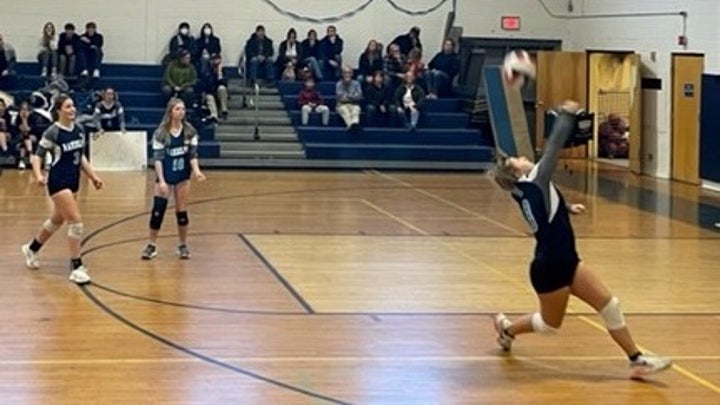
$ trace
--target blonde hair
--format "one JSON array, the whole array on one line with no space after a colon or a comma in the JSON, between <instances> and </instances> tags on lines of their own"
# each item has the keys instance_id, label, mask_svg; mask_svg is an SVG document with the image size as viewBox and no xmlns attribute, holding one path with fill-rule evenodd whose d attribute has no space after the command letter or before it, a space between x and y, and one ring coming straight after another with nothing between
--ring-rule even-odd
<instances>
[{"instance_id":1,"label":"blonde hair","mask_svg":"<svg viewBox=\"0 0 720 405\"><path fill-rule=\"evenodd\" d=\"M495 167L491 170L491 175L498 186L504 190L508 191L512 191L515 187L519 177L515 174L515 169L508 164L508 159L509 157L503 154L499 154L495 160Z\"/></svg>"},{"instance_id":2,"label":"blonde hair","mask_svg":"<svg viewBox=\"0 0 720 405\"><path fill-rule=\"evenodd\" d=\"M169 133L171 128L170 128L172 120L172 112L175 107L180 104L185 104L180 98L174 97L168 101L164 115L161 122L160 127ZM186 115L182 120L183 126L186 122Z\"/></svg>"}]
</instances>

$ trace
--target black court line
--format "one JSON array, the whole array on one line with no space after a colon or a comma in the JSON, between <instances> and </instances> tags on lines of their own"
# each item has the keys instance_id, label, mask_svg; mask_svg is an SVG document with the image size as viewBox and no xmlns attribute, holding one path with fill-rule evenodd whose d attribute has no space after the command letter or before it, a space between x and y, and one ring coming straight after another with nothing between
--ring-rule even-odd
<instances>
[{"instance_id":1,"label":"black court line","mask_svg":"<svg viewBox=\"0 0 720 405\"><path fill-rule=\"evenodd\" d=\"M308 314L313 314L316 312L312 307L293 287L268 260L243 234L238 234L239 237L243 242L264 265L296 300Z\"/></svg>"},{"instance_id":2,"label":"black court line","mask_svg":"<svg viewBox=\"0 0 720 405\"><path fill-rule=\"evenodd\" d=\"M261 375L256 373L210 357L181 345L147 329L142 327L123 316L108 306L100 300L86 287L80 286L81 291L96 305L102 310L120 322L133 329L160 343L203 361L246 376L275 386L302 394L306 396L341 405L350 404L349 402L301 388L284 382Z\"/></svg>"}]
</instances>

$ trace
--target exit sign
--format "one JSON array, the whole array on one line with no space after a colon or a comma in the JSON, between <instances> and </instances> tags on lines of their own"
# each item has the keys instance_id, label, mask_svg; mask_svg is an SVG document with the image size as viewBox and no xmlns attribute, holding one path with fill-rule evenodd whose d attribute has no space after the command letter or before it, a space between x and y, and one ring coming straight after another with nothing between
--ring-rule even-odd
<instances>
[{"instance_id":1,"label":"exit sign","mask_svg":"<svg viewBox=\"0 0 720 405\"><path fill-rule=\"evenodd\" d=\"M521 26L521 18L518 16L502 16L501 19L501 29L509 31L519 31Z\"/></svg>"}]
</instances>

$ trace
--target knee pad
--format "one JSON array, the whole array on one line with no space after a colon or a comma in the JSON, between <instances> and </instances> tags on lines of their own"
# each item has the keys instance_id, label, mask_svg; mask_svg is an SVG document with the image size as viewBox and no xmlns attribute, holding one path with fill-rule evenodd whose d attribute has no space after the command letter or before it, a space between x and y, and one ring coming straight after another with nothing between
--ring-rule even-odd
<instances>
[{"instance_id":1,"label":"knee pad","mask_svg":"<svg viewBox=\"0 0 720 405\"><path fill-rule=\"evenodd\" d=\"M70 223L68 226L68 237L75 239L81 239L84 233L84 226L82 222L76 222L74 223Z\"/></svg>"},{"instance_id":2,"label":"knee pad","mask_svg":"<svg viewBox=\"0 0 720 405\"><path fill-rule=\"evenodd\" d=\"M189 224L189 219L187 211L183 211L179 212L176 212L176 217L178 226L188 226Z\"/></svg>"},{"instance_id":3,"label":"knee pad","mask_svg":"<svg viewBox=\"0 0 720 405\"><path fill-rule=\"evenodd\" d=\"M613 296L603 309L598 313L603 320L607 329L611 331L621 329L625 327L626 323L621 309L619 305L619 300Z\"/></svg>"},{"instance_id":4,"label":"knee pad","mask_svg":"<svg viewBox=\"0 0 720 405\"><path fill-rule=\"evenodd\" d=\"M50 219L48 219L42 224L42 228L46 231L50 233L53 233L57 231L62 225L63 224L57 224L53 223Z\"/></svg>"},{"instance_id":5,"label":"knee pad","mask_svg":"<svg viewBox=\"0 0 720 405\"><path fill-rule=\"evenodd\" d=\"M558 329L550 326L545 323L540 313L535 312L532 316L531 321L534 332L541 334L545 334L552 335L557 334Z\"/></svg>"},{"instance_id":6,"label":"knee pad","mask_svg":"<svg viewBox=\"0 0 720 405\"><path fill-rule=\"evenodd\" d=\"M155 231L160 230L164 217L168 202L169 201L165 198L155 196L153 200L153 206L150 219L150 229Z\"/></svg>"}]
</instances>

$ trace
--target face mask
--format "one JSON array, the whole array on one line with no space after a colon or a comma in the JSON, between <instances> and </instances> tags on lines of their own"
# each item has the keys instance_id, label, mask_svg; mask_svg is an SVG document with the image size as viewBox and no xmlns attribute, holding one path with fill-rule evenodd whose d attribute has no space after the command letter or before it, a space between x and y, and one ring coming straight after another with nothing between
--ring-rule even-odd
<instances>
[{"instance_id":1,"label":"face mask","mask_svg":"<svg viewBox=\"0 0 720 405\"><path fill-rule=\"evenodd\" d=\"M181 28L180 30L180 34L183 35L187 35L188 33L188 29L186 28Z\"/></svg>"},{"instance_id":2,"label":"face mask","mask_svg":"<svg viewBox=\"0 0 720 405\"><path fill-rule=\"evenodd\" d=\"M205 28L203 31L204 35L209 36L212 34L212 30L209 28Z\"/></svg>"}]
</instances>

